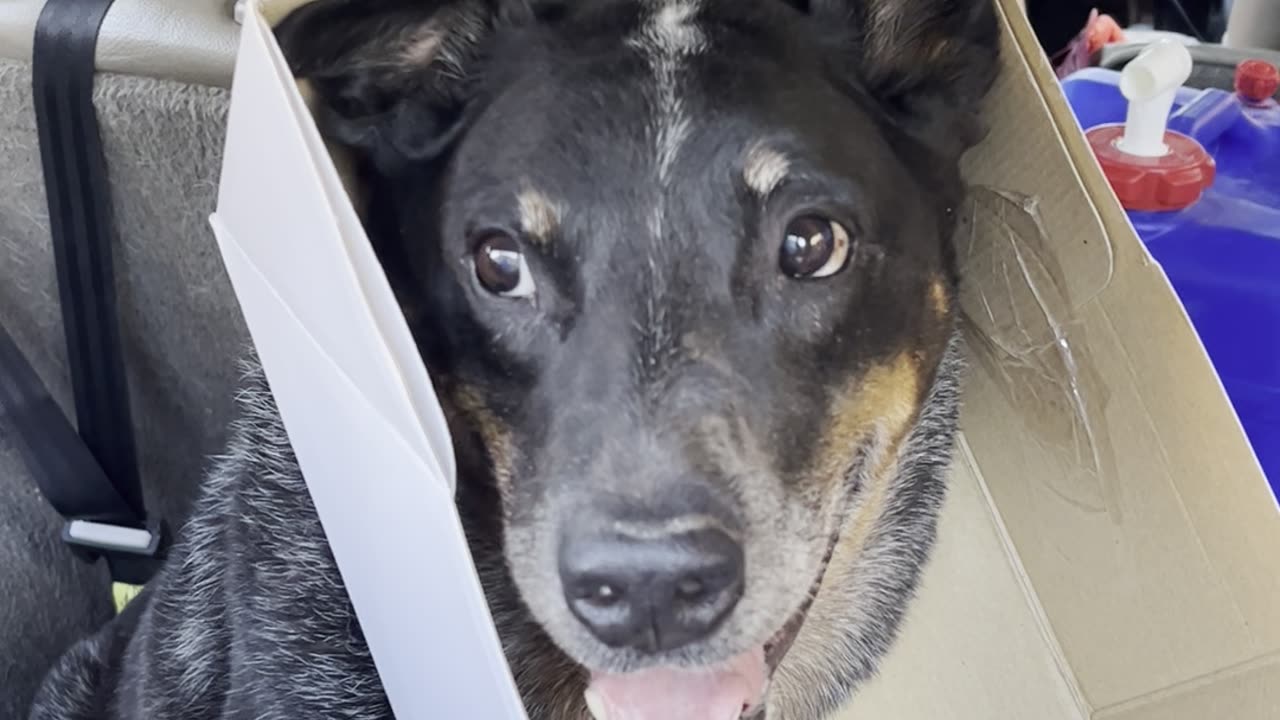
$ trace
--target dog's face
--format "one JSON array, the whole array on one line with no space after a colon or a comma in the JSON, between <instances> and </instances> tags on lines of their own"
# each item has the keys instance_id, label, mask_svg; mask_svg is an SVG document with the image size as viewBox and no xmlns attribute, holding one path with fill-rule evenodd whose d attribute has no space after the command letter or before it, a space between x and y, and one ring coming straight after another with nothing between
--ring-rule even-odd
<instances>
[{"instance_id":1,"label":"dog's face","mask_svg":"<svg viewBox=\"0 0 1280 720\"><path fill-rule=\"evenodd\" d=\"M735 717L757 705L845 530L889 522L880 482L918 415L954 326L951 212L960 199L956 160L975 137L970 118L994 65L994 24L986 1L615 0L594 2L333 2L306 7L283 24L280 35L300 75L312 79L328 105L321 117L330 135L364 157L381 226L391 272L462 436L478 438L499 499L506 561L527 608L564 653L592 673L595 710L611 717L672 717L671 708L705 707L706 717Z\"/></svg>"}]
</instances>

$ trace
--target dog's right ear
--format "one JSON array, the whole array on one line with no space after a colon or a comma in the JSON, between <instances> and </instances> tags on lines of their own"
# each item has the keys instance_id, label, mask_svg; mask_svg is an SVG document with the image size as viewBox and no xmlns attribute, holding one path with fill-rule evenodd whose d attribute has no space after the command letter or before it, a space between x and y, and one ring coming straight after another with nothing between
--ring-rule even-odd
<instances>
[{"instance_id":1,"label":"dog's right ear","mask_svg":"<svg viewBox=\"0 0 1280 720\"><path fill-rule=\"evenodd\" d=\"M428 160L442 152L457 135L481 65L485 43L492 34L499 13L497 0L313 0L295 10L276 26L275 34L296 79L308 81L320 100L313 110L321 130L329 140L348 147L372 161L381 172L392 173L410 162Z\"/></svg>"},{"instance_id":2,"label":"dog's right ear","mask_svg":"<svg viewBox=\"0 0 1280 720\"><path fill-rule=\"evenodd\" d=\"M900 127L952 160L981 139L985 132L979 117L982 104L999 71L1000 28L994 0L787 0L793 5L817 19L831 45L837 74L859 78Z\"/></svg>"}]
</instances>

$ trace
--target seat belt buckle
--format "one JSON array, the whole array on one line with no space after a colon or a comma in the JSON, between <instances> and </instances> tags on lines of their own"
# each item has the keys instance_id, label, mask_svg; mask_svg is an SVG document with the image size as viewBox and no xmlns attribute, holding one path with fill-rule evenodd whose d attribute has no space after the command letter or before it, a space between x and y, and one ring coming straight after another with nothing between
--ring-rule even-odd
<instances>
[{"instance_id":1,"label":"seat belt buckle","mask_svg":"<svg viewBox=\"0 0 1280 720\"><path fill-rule=\"evenodd\" d=\"M95 555L119 553L145 557L157 557L162 536L158 523L149 523L145 529L82 519L72 519L64 525L62 533L63 541L74 547L81 548Z\"/></svg>"},{"instance_id":2,"label":"seat belt buckle","mask_svg":"<svg viewBox=\"0 0 1280 720\"><path fill-rule=\"evenodd\" d=\"M117 582L133 585L143 585L153 574L162 558L161 552L164 536L161 525L158 521L149 522L146 527L140 528L86 519L73 519L64 524L61 534L62 540L78 553L90 560L105 556L113 578Z\"/></svg>"}]
</instances>

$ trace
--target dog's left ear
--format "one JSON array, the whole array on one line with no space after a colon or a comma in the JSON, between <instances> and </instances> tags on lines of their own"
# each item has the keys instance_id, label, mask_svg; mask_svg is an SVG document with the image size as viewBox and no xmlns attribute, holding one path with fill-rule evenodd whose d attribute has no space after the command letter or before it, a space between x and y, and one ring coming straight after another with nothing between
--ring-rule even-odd
<instances>
[{"instance_id":1,"label":"dog's left ear","mask_svg":"<svg viewBox=\"0 0 1280 720\"><path fill-rule=\"evenodd\" d=\"M980 140L984 132L978 119L981 101L995 80L999 62L999 28L992 0L808 0L808 10L822 26L848 33L841 43L846 65L836 70L858 76L873 95L903 127L936 150L955 157Z\"/></svg>"}]
</instances>

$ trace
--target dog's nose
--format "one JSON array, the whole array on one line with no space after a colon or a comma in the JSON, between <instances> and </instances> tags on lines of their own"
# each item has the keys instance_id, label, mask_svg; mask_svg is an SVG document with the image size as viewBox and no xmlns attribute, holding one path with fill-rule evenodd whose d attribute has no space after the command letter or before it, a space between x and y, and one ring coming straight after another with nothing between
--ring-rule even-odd
<instances>
[{"instance_id":1,"label":"dog's nose","mask_svg":"<svg viewBox=\"0 0 1280 720\"><path fill-rule=\"evenodd\" d=\"M565 595L573 614L601 641L612 647L628 647L651 653L676 649L708 636L734 607L743 592L743 554L741 545L722 530L707 530L643 539L618 535L596 535L566 538L560 549L560 573Z\"/></svg>"}]
</instances>

